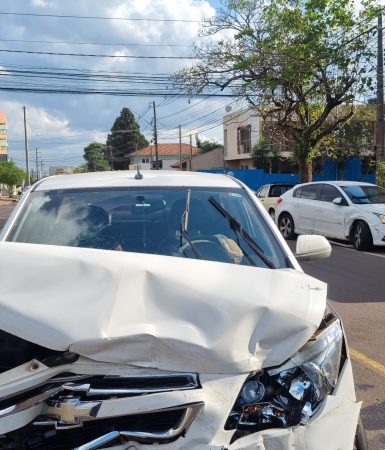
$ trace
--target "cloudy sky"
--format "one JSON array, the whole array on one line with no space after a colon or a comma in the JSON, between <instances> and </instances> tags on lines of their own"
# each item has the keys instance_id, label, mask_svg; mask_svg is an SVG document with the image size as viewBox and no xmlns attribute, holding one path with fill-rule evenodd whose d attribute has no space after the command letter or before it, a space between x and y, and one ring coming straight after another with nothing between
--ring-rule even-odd
<instances>
[{"instance_id":1,"label":"cloudy sky","mask_svg":"<svg viewBox=\"0 0 385 450\"><path fill-rule=\"evenodd\" d=\"M201 139L212 139L222 141L222 118L228 105L236 107L229 98L216 98L205 100L166 95L169 88L162 84L162 79L190 62L182 57L191 57L192 43L196 38L200 19L214 15L219 0L67 0L2 0L0 6L0 64L1 86L9 89L0 91L0 109L6 110L8 126L9 157L21 167L25 167L24 147L23 106L26 106L30 155L30 166L34 169L36 148L45 170L54 165L79 165L83 163L82 155L84 146L93 141L103 142L123 106L130 108L136 116L143 133L149 140L152 136L153 101L155 101L160 142L178 142L178 125L181 124L183 141L188 143L190 134L199 133ZM84 95L28 92L48 89L72 91L115 91L138 94L133 96ZM157 91L160 96L142 95L143 91ZM87 19L56 16L93 16ZM109 55L104 57L83 55ZM153 19L149 20L130 20L126 19ZM13 91L22 88L25 92Z\"/></svg>"}]
</instances>

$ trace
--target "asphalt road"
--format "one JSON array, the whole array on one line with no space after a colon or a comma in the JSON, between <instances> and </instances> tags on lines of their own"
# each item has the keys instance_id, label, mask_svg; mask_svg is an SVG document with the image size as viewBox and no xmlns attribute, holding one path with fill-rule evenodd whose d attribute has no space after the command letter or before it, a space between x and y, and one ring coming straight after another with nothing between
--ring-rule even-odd
<instances>
[{"instance_id":1,"label":"asphalt road","mask_svg":"<svg viewBox=\"0 0 385 450\"><path fill-rule=\"evenodd\" d=\"M385 248L378 248L370 252L357 252L350 246L335 242L332 246L332 253L331 257L322 261L302 264L304 271L310 275L328 283L328 297L331 304L341 316L347 336L352 359L357 398L364 403L361 411L367 433L370 450L385 450ZM294 248L295 243L291 241L290 246Z\"/></svg>"},{"instance_id":2,"label":"asphalt road","mask_svg":"<svg viewBox=\"0 0 385 450\"><path fill-rule=\"evenodd\" d=\"M367 433L370 450L385 450L385 248L374 250L370 252L357 252L349 246L338 243L334 243L331 257L325 260L312 263L302 263L305 272L328 283L328 297L332 306L338 311L342 318L347 335L352 359L358 400L363 402L362 415ZM0 207L0 230L15 204L5 204L1 202ZM295 241L288 244L294 249Z\"/></svg>"}]
</instances>

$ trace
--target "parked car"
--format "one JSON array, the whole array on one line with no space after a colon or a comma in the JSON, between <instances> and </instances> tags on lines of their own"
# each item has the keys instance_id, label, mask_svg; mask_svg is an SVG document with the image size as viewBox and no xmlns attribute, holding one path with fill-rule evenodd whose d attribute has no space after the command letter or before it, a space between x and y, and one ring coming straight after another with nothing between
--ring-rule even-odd
<instances>
[{"instance_id":1,"label":"parked car","mask_svg":"<svg viewBox=\"0 0 385 450\"><path fill-rule=\"evenodd\" d=\"M385 246L385 189L379 186L368 183L345 181L330 181L328 182L315 182L298 185L291 191L284 194L280 197L277 212L277 224L283 236L287 239L291 239L297 234L314 233L351 242L356 250L368 250L372 245Z\"/></svg>"},{"instance_id":2,"label":"parked car","mask_svg":"<svg viewBox=\"0 0 385 450\"><path fill-rule=\"evenodd\" d=\"M326 303L326 284L303 273L298 261L328 257L332 247L322 236L300 236L294 256L250 189L226 175L159 171L121 171L48 177L37 183L23 196L0 235L0 335L2 358L0 373L0 448L9 450L38 449L143 449L245 450L285 448L315 450L352 450L356 434L356 448L364 450L365 432L359 424L360 403L356 403L351 363L340 318Z\"/></svg>"},{"instance_id":3,"label":"parked car","mask_svg":"<svg viewBox=\"0 0 385 450\"><path fill-rule=\"evenodd\" d=\"M267 184L262 186L256 191L256 195L270 215L275 220L275 214L277 203L278 198L287 191L293 188L296 185L292 183L274 183L272 184Z\"/></svg>"}]
</instances>

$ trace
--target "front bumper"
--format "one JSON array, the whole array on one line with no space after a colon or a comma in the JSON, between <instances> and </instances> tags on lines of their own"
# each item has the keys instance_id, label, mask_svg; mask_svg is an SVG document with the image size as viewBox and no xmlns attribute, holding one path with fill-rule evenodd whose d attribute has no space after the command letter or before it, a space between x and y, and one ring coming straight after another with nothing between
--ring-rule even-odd
<instances>
[{"instance_id":1,"label":"front bumper","mask_svg":"<svg viewBox=\"0 0 385 450\"><path fill-rule=\"evenodd\" d=\"M164 441L153 439L149 441L129 433L113 437L108 441L104 432L97 436L98 446L94 443L96 438L82 438L80 445L60 447L65 449L74 448L81 450L105 449L126 450L251 450L284 450L288 449L315 450L352 450L361 403L356 403L350 358L345 360L336 389L333 394L326 397L318 411L306 425L283 429L269 429L240 438L231 443L234 430L225 430L224 426L233 404L246 377L245 375L200 375L201 388L189 390L163 392L104 401L98 412L94 424L107 418L118 421L123 415L133 415L150 413L197 404L201 405L186 429L173 438ZM2 416L3 410L0 414L0 449L6 448L2 437L10 432L19 433L18 429L26 426L35 420L45 406L41 403L15 413ZM13 388L18 384L20 389L25 381L25 369L19 368L13 370L13 377L9 377L8 389L2 382L0 393ZM94 362L83 360L72 365L72 370L106 373L104 365L96 366ZM46 376L52 369L43 368L35 374L35 383ZM55 432L64 437L69 430L51 428L50 433ZM127 367L119 366L121 371L127 371ZM0 376L4 382L5 373ZM24 382L21 376L24 369Z\"/></svg>"},{"instance_id":2,"label":"front bumper","mask_svg":"<svg viewBox=\"0 0 385 450\"><path fill-rule=\"evenodd\" d=\"M373 224L370 225L370 229L372 234L373 241L373 245L378 246L385 246L385 224L381 224L376 223L375 225Z\"/></svg>"}]
</instances>

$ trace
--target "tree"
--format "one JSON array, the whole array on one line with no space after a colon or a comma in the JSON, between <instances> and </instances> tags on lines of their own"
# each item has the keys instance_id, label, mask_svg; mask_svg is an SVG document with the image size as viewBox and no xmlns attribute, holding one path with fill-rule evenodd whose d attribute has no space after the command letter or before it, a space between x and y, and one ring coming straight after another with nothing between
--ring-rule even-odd
<instances>
[{"instance_id":1,"label":"tree","mask_svg":"<svg viewBox=\"0 0 385 450\"><path fill-rule=\"evenodd\" d=\"M377 184L383 187L385 187L385 162L379 162L377 163L376 172L376 180Z\"/></svg>"},{"instance_id":2,"label":"tree","mask_svg":"<svg viewBox=\"0 0 385 450\"><path fill-rule=\"evenodd\" d=\"M253 166L257 169L261 169L265 171L267 170L268 166L269 145L266 139L265 138L261 138L252 148L251 154Z\"/></svg>"},{"instance_id":3,"label":"tree","mask_svg":"<svg viewBox=\"0 0 385 450\"><path fill-rule=\"evenodd\" d=\"M106 145L101 143L93 142L88 145L88 146L84 148L84 153L83 157L86 161L86 172L92 172L110 170L110 166L108 161L106 149Z\"/></svg>"},{"instance_id":4,"label":"tree","mask_svg":"<svg viewBox=\"0 0 385 450\"><path fill-rule=\"evenodd\" d=\"M141 134L139 125L137 123L133 114L128 108L124 107L121 111L120 115L116 118L110 133L107 139L107 154L108 160L112 168L120 170L129 168L129 155L138 150L147 146L148 142L145 137Z\"/></svg>"},{"instance_id":5,"label":"tree","mask_svg":"<svg viewBox=\"0 0 385 450\"><path fill-rule=\"evenodd\" d=\"M13 187L22 184L23 181L27 179L27 174L23 170L18 167L11 161L4 161L0 163L0 184L4 184L8 186L10 196L12 196Z\"/></svg>"},{"instance_id":6,"label":"tree","mask_svg":"<svg viewBox=\"0 0 385 450\"><path fill-rule=\"evenodd\" d=\"M357 105L355 115L341 127L326 137L320 144L318 148L319 155L323 157L343 160L350 156L364 156L370 154L373 148L373 141L375 126L375 108L371 105Z\"/></svg>"},{"instance_id":7,"label":"tree","mask_svg":"<svg viewBox=\"0 0 385 450\"><path fill-rule=\"evenodd\" d=\"M281 154L280 150L276 147L263 136L253 147L251 151L252 163L255 168L264 170L266 172L271 172L275 173L278 171L279 161Z\"/></svg>"},{"instance_id":8,"label":"tree","mask_svg":"<svg viewBox=\"0 0 385 450\"><path fill-rule=\"evenodd\" d=\"M197 148L199 148L201 153L206 153L217 148L222 147L221 144L212 140L207 140L201 141L198 134L195 135L196 144Z\"/></svg>"},{"instance_id":9,"label":"tree","mask_svg":"<svg viewBox=\"0 0 385 450\"><path fill-rule=\"evenodd\" d=\"M371 21L376 13L375 0L363 0L363 9L357 12L354 0L276 0L269 2L262 0L224 0L224 4L215 17L204 22L201 34L205 36L223 35L227 36L195 46L195 54L199 62L178 72L174 78L191 93L201 92L208 87L218 87L246 100L264 119L268 120L284 133L292 136L294 157L299 166L301 181L310 181L312 176L312 159L317 152L317 147L323 139L344 125L354 115L354 103L357 95L372 89L368 63L373 56L369 44L373 27ZM338 111L339 105L344 105L343 114Z\"/></svg>"}]
</instances>

